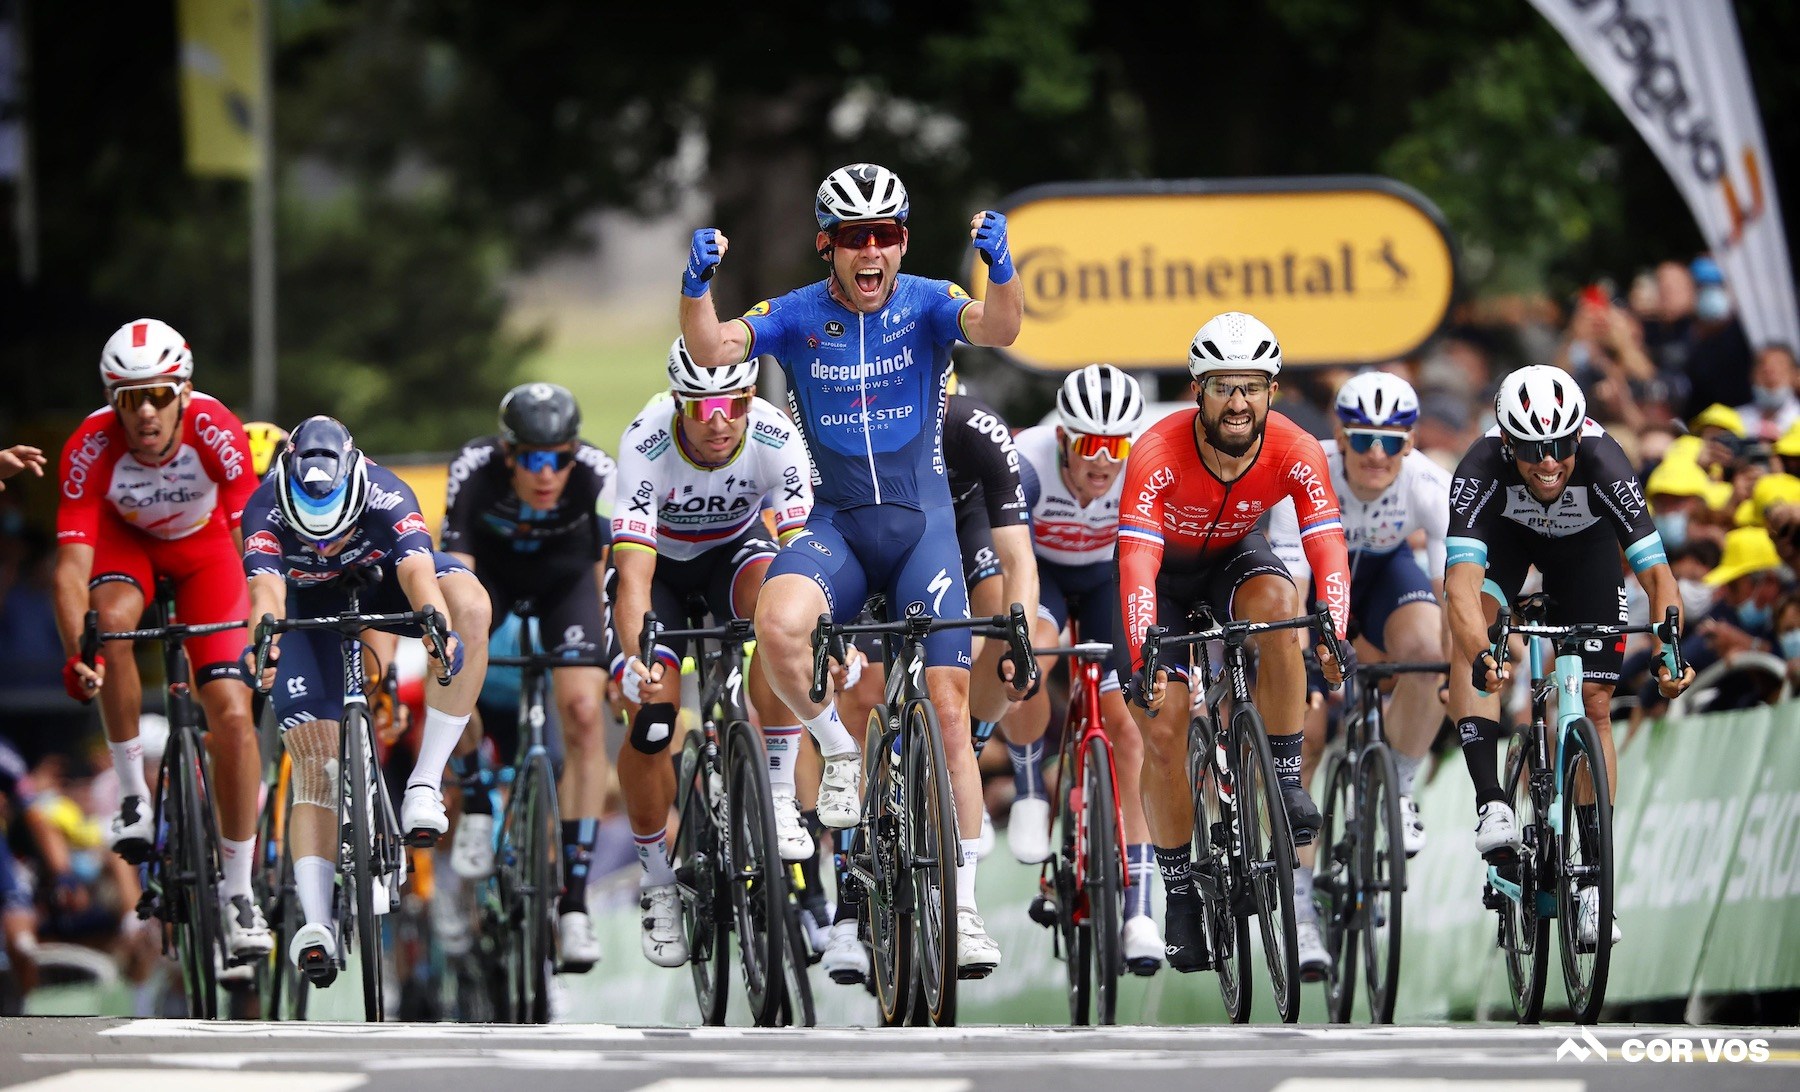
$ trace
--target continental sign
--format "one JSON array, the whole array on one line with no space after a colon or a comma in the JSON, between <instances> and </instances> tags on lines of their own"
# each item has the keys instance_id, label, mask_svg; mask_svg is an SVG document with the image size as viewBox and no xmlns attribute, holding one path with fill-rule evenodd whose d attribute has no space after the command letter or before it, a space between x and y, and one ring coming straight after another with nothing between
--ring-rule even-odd
<instances>
[{"instance_id":1,"label":"continental sign","mask_svg":"<svg viewBox=\"0 0 1800 1092\"><path fill-rule=\"evenodd\" d=\"M1182 365L1193 334L1208 318L1227 310L1244 310L1267 322L1280 339L1286 364L1360 364L1387 361L1413 352L1438 330L1446 315L1455 283L1455 256L1441 215L1420 193L1378 176L1268 180L1086 183L1034 187L1015 194L1000 208L1008 216L1011 248L1025 294L1025 321L1009 355L1029 367L1059 372L1102 361L1134 369ZM986 295L986 266L976 260L969 281L977 297Z\"/></svg>"}]
</instances>

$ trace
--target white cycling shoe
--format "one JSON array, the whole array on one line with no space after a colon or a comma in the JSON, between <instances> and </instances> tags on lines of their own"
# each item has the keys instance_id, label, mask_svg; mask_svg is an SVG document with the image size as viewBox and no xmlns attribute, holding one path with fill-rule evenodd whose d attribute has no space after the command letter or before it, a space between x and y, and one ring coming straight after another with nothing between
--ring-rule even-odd
<instances>
[{"instance_id":1,"label":"white cycling shoe","mask_svg":"<svg viewBox=\"0 0 1800 1092\"><path fill-rule=\"evenodd\" d=\"M1165 948L1165 942L1159 927L1153 918L1147 915L1137 915L1126 920L1122 930L1122 948L1127 968L1132 974L1147 977L1155 974L1162 967Z\"/></svg>"},{"instance_id":2,"label":"white cycling shoe","mask_svg":"<svg viewBox=\"0 0 1800 1092\"><path fill-rule=\"evenodd\" d=\"M1001 961L1001 949L987 932L982 917L974 910L963 908L958 911L956 927L958 978L967 980L985 978L997 968Z\"/></svg>"},{"instance_id":3,"label":"white cycling shoe","mask_svg":"<svg viewBox=\"0 0 1800 1092\"><path fill-rule=\"evenodd\" d=\"M1329 975L1332 962L1330 954L1324 943L1319 923L1315 918L1296 921L1296 951L1300 980L1305 983L1321 982Z\"/></svg>"},{"instance_id":4,"label":"white cycling shoe","mask_svg":"<svg viewBox=\"0 0 1800 1092\"><path fill-rule=\"evenodd\" d=\"M771 793L780 858L785 862L804 861L816 855L815 842L802 819L797 799L790 788L774 788Z\"/></svg>"},{"instance_id":5,"label":"white cycling shoe","mask_svg":"<svg viewBox=\"0 0 1800 1092\"><path fill-rule=\"evenodd\" d=\"M870 970L868 954L858 936L858 922L854 919L831 924L829 931L829 937L821 958L821 966L834 983L846 985L864 983Z\"/></svg>"},{"instance_id":6,"label":"white cycling shoe","mask_svg":"<svg viewBox=\"0 0 1800 1092\"><path fill-rule=\"evenodd\" d=\"M495 870L494 841L495 818L490 814L466 813L461 817L453 842L451 856L451 868L458 876L470 880L483 880L493 875Z\"/></svg>"},{"instance_id":7,"label":"white cycling shoe","mask_svg":"<svg viewBox=\"0 0 1800 1092\"><path fill-rule=\"evenodd\" d=\"M689 953L683 932L680 894L675 884L666 884L643 888L640 898L640 906L643 911L641 940L643 953L649 961L658 966L668 968L679 967L688 961Z\"/></svg>"},{"instance_id":8,"label":"white cycling shoe","mask_svg":"<svg viewBox=\"0 0 1800 1092\"><path fill-rule=\"evenodd\" d=\"M250 896L237 895L221 901L221 919L226 950L238 961L247 962L265 957L273 950L273 938L269 930L262 910Z\"/></svg>"},{"instance_id":9,"label":"white cycling shoe","mask_svg":"<svg viewBox=\"0 0 1800 1092\"><path fill-rule=\"evenodd\" d=\"M1403 795L1398 798L1401 815L1404 852L1408 859L1415 857L1425 846L1427 838L1421 815L1414 799L1409 795Z\"/></svg>"},{"instance_id":10,"label":"white cycling shoe","mask_svg":"<svg viewBox=\"0 0 1800 1092\"><path fill-rule=\"evenodd\" d=\"M1599 920L1599 891L1594 886L1578 890L1577 939L1578 950L1591 953L1598 948ZM1615 917L1611 924L1610 943L1615 946L1622 940L1622 934Z\"/></svg>"},{"instance_id":11,"label":"white cycling shoe","mask_svg":"<svg viewBox=\"0 0 1800 1092\"><path fill-rule=\"evenodd\" d=\"M816 810L822 826L834 829L847 829L856 825L860 818L860 786L862 757L858 750L824 757L821 783L817 798Z\"/></svg>"},{"instance_id":12,"label":"white cycling shoe","mask_svg":"<svg viewBox=\"0 0 1800 1092\"><path fill-rule=\"evenodd\" d=\"M337 943L334 930L328 923L304 924L295 934L290 943L289 956L294 965L309 979L313 986L322 988L331 985L337 975L336 957Z\"/></svg>"},{"instance_id":13,"label":"white cycling shoe","mask_svg":"<svg viewBox=\"0 0 1800 1092\"><path fill-rule=\"evenodd\" d=\"M448 820L441 791L437 787L428 785L409 785L404 793L401 811L401 826L407 844L417 847L434 847L439 837L448 830Z\"/></svg>"},{"instance_id":14,"label":"white cycling shoe","mask_svg":"<svg viewBox=\"0 0 1800 1092\"><path fill-rule=\"evenodd\" d=\"M1045 861L1050 855L1050 802L1043 798L1027 796L1015 798L1011 805L1009 823L1009 843L1014 856L1021 864L1036 864Z\"/></svg>"},{"instance_id":15,"label":"white cycling shoe","mask_svg":"<svg viewBox=\"0 0 1800 1092\"><path fill-rule=\"evenodd\" d=\"M1521 843L1513 810L1504 801L1493 801L1478 808L1478 822L1475 833L1475 849L1485 857L1492 855L1516 856Z\"/></svg>"},{"instance_id":16,"label":"white cycling shoe","mask_svg":"<svg viewBox=\"0 0 1800 1092\"><path fill-rule=\"evenodd\" d=\"M561 914L559 922L559 950L561 970L568 973L585 973L601 960L601 949L590 915L584 911L569 911Z\"/></svg>"},{"instance_id":17,"label":"white cycling shoe","mask_svg":"<svg viewBox=\"0 0 1800 1092\"><path fill-rule=\"evenodd\" d=\"M153 810L144 797L127 796L120 800L120 811L111 819L109 831L109 847L130 864L140 864L149 859L154 843Z\"/></svg>"}]
</instances>

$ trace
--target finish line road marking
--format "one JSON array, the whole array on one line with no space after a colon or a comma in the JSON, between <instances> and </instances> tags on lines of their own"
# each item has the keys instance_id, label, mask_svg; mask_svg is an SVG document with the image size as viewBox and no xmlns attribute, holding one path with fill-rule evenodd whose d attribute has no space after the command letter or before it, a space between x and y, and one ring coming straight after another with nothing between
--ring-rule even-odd
<instances>
[{"instance_id":1,"label":"finish line road marking","mask_svg":"<svg viewBox=\"0 0 1800 1092\"><path fill-rule=\"evenodd\" d=\"M136 1092L349 1092L367 1083L368 1075L361 1073L268 1073L247 1074L199 1069L86 1069L68 1072L9 1086L5 1092L88 1092L101 1087L128 1088Z\"/></svg>"}]
</instances>

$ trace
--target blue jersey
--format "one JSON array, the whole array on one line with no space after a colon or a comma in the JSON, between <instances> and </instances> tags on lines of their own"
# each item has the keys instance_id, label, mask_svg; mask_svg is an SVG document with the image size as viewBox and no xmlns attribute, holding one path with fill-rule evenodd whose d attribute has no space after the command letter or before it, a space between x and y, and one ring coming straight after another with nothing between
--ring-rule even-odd
<instances>
[{"instance_id":1,"label":"blue jersey","mask_svg":"<svg viewBox=\"0 0 1800 1092\"><path fill-rule=\"evenodd\" d=\"M942 447L945 390L953 343L966 339L963 314L974 301L955 283L901 274L885 307L871 316L855 312L832 298L826 280L757 305L741 318L750 331L746 359L762 352L773 356L787 373L790 411L803 432L812 459L815 502L837 510L872 504L891 504L923 510L951 504Z\"/></svg>"},{"instance_id":2,"label":"blue jersey","mask_svg":"<svg viewBox=\"0 0 1800 1092\"><path fill-rule=\"evenodd\" d=\"M252 495L243 513L244 569L247 577L262 574L279 576L296 589L328 584L352 569L374 568L381 577L389 574L400 558L418 555L433 558L433 542L413 491L391 471L367 460L370 489L367 504L346 546L332 557L324 557L287 526L277 510L277 484L273 478L264 480Z\"/></svg>"}]
</instances>

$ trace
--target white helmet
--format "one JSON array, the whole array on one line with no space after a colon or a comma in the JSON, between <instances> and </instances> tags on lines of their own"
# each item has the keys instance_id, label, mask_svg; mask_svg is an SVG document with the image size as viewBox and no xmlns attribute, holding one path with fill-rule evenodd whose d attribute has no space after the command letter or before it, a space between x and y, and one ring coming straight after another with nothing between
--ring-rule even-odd
<instances>
[{"instance_id":1,"label":"white helmet","mask_svg":"<svg viewBox=\"0 0 1800 1092\"><path fill-rule=\"evenodd\" d=\"M1505 436L1522 441L1548 441L1579 433L1586 417L1584 396L1570 373L1549 365L1531 365L1512 372L1502 380L1496 396L1495 411L1498 425Z\"/></svg>"},{"instance_id":2,"label":"white helmet","mask_svg":"<svg viewBox=\"0 0 1800 1092\"><path fill-rule=\"evenodd\" d=\"M1137 380L1111 364L1091 364L1069 375L1062 384L1055 401L1061 426L1072 432L1106 436L1130 435L1135 432L1143 417L1145 406Z\"/></svg>"},{"instance_id":3,"label":"white helmet","mask_svg":"<svg viewBox=\"0 0 1800 1092\"><path fill-rule=\"evenodd\" d=\"M1411 428L1416 424L1419 414L1419 402L1414 387L1399 377L1386 372L1372 371L1355 375L1343 384L1335 397L1335 410L1338 420L1347 427Z\"/></svg>"},{"instance_id":4,"label":"white helmet","mask_svg":"<svg viewBox=\"0 0 1800 1092\"><path fill-rule=\"evenodd\" d=\"M904 225L909 211L908 193L896 174L884 167L869 163L855 163L835 170L821 184L817 194L815 211L820 230L830 231L842 222L891 218Z\"/></svg>"},{"instance_id":5,"label":"white helmet","mask_svg":"<svg viewBox=\"0 0 1800 1092\"><path fill-rule=\"evenodd\" d=\"M106 343L100 361L100 373L104 386L109 390L122 384L161 379L184 383L191 380L193 365L191 350L184 337L167 324L158 320L145 318L128 323L117 330Z\"/></svg>"},{"instance_id":6,"label":"white helmet","mask_svg":"<svg viewBox=\"0 0 1800 1092\"><path fill-rule=\"evenodd\" d=\"M1273 333L1264 323L1249 314L1233 311L1215 316L1198 330L1190 347L1187 367L1196 380L1211 372L1263 371L1272 377L1279 372L1282 360L1281 348Z\"/></svg>"},{"instance_id":7,"label":"white helmet","mask_svg":"<svg viewBox=\"0 0 1800 1092\"><path fill-rule=\"evenodd\" d=\"M705 367L697 364L686 348L684 338L678 337L671 347L667 367L671 391L677 395L692 397L704 397L724 394L745 389L755 384L759 370L758 360L754 358L740 363L721 367Z\"/></svg>"}]
</instances>

